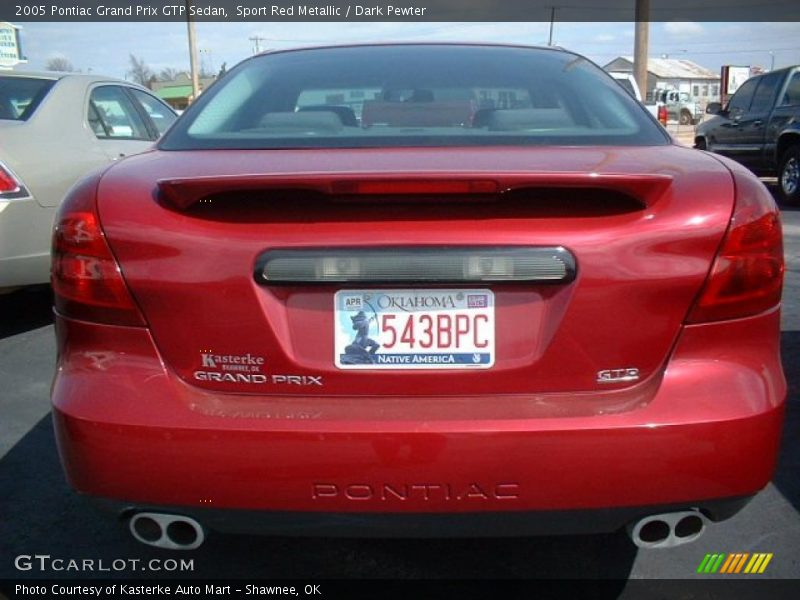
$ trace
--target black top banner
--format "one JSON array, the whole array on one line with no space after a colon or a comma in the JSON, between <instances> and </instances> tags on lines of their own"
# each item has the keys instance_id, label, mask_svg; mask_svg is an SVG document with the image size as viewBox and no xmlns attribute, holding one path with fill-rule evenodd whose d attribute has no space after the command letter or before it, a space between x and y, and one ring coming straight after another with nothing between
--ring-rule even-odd
<instances>
[{"instance_id":1,"label":"black top banner","mask_svg":"<svg viewBox=\"0 0 800 600\"><path fill-rule=\"evenodd\" d=\"M553 19L559 22L624 21L738 21L771 22L800 21L800 0L478 0L381 0L358 3L346 1L311 2L276 0L4 0L0 4L0 21L25 22L98 22L132 21L149 22L194 20L223 22L342 21L426 22L447 21L478 22L544 22Z\"/></svg>"}]
</instances>

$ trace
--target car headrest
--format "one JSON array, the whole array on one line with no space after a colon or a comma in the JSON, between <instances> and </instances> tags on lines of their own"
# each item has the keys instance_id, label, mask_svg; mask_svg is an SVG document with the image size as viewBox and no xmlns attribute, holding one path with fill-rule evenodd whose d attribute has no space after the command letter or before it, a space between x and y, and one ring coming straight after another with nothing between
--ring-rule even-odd
<instances>
[{"instance_id":1,"label":"car headrest","mask_svg":"<svg viewBox=\"0 0 800 600\"><path fill-rule=\"evenodd\" d=\"M298 112L331 112L337 115L344 126L351 127L357 127L358 125L357 119L355 113L352 108L346 106L330 105L310 105L298 108Z\"/></svg>"},{"instance_id":2,"label":"car headrest","mask_svg":"<svg viewBox=\"0 0 800 600\"><path fill-rule=\"evenodd\" d=\"M496 131L513 131L535 129L549 129L574 126L573 121L562 108L548 109L534 109L517 109L495 110L489 117L489 129Z\"/></svg>"},{"instance_id":3,"label":"car headrest","mask_svg":"<svg viewBox=\"0 0 800 600\"><path fill-rule=\"evenodd\" d=\"M432 90L426 89L415 89L410 98L406 101L413 102L434 102L434 94Z\"/></svg>"},{"instance_id":4,"label":"car headrest","mask_svg":"<svg viewBox=\"0 0 800 600\"><path fill-rule=\"evenodd\" d=\"M479 108L475 113L473 117L472 123L472 127L476 128L487 127L490 123L491 117L495 110L494 108Z\"/></svg>"},{"instance_id":5,"label":"car headrest","mask_svg":"<svg viewBox=\"0 0 800 600\"><path fill-rule=\"evenodd\" d=\"M327 111L325 112L274 112L266 113L259 121L259 128L282 132L312 131L322 133L339 133L344 126L338 115L333 112Z\"/></svg>"}]
</instances>

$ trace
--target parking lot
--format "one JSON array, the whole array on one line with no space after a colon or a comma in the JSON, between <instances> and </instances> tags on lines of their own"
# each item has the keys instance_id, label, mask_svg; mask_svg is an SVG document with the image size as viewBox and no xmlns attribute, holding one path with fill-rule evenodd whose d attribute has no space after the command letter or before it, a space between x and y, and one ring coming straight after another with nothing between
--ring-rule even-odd
<instances>
[{"instance_id":1,"label":"parking lot","mask_svg":"<svg viewBox=\"0 0 800 600\"><path fill-rule=\"evenodd\" d=\"M789 384L788 411L778 468L772 484L732 520L711 527L697 542L671 550L637 550L623 533L596 536L499 539L425 540L251 538L244 536L214 536L199 550L179 555L194 558L194 572L177 574L194 577L433 578L498 577L529 578L692 578L705 553L769 552L775 555L763 577L782 578L800 577L800 421L800 210L783 208L787 268L782 327L783 360ZM59 466L49 415L49 388L55 361L54 338L48 290L42 289L19 292L0 298L0 547L0 578L25 577L91 577L93 573L16 571L13 558L21 554L44 554L65 558L146 558L176 556L167 552L139 545L123 527L68 489ZM128 571L103 576L150 577L154 574Z\"/></svg>"}]
</instances>

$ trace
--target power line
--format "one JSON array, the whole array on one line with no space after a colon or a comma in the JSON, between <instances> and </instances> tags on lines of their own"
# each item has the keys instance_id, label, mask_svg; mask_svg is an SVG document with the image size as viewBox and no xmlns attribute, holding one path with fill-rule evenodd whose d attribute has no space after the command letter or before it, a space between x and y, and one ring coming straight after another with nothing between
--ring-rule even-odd
<instances>
[{"instance_id":1,"label":"power line","mask_svg":"<svg viewBox=\"0 0 800 600\"><path fill-rule=\"evenodd\" d=\"M258 40L279 43L335 43L339 40L331 38L325 39L293 38L267 38L255 36L248 38L252 41ZM615 39L613 40L593 40L589 41L577 40L575 42L565 41L564 44L569 44L574 43L581 46L590 45L602 45L623 44L629 40ZM797 38L798 33L790 33L786 34L752 38L748 38L748 41L771 41L776 39ZM720 40L687 40L688 44L692 46L703 45L710 45L719 44ZM565 29L563 36L569 37L569 29ZM413 39L418 38L423 36L423 34L409 36ZM373 41L373 38L362 38L367 41ZM657 42L654 44L660 46L664 42Z\"/></svg>"},{"instance_id":2,"label":"power line","mask_svg":"<svg viewBox=\"0 0 800 600\"><path fill-rule=\"evenodd\" d=\"M782 48L749 49L730 50L708 51L693 51L689 50L685 53L692 55L705 55L728 54L742 54L763 52L767 52L771 51L776 52L800 50L800 46L794 46L796 47Z\"/></svg>"},{"instance_id":3,"label":"power line","mask_svg":"<svg viewBox=\"0 0 800 600\"><path fill-rule=\"evenodd\" d=\"M657 6L651 7L651 13L678 13L682 14L689 10L694 11L702 10L709 11L718 11L724 6L725 10L738 9L763 9L765 3L761 0L752 0L739 3L731 3L729 2L717 4L713 6L698 6L696 2L692 2L691 5L673 6ZM542 8L549 8L577 10L582 11L586 10L599 11L615 11L632 13L636 10L632 6L627 6L623 3L602 5L593 3L592 6L568 4L561 4L556 0L551 0L552 5ZM785 6L796 7L796 0L772 0L769 4L770 7L781 6Z\"/></svg>"},{"instance_id":4,"label":"power line","mask_svg":"<svg viewBox=\"0 0 800 600\"><path fill-rule=\"evenodd\" d=\"M772 41L777 39L792 38L796 39L800 33L797 32L788 34L754 38L748 37L747 42L753 42ZM626 42L628 40L615 39L611 40L601 40L579 41L583 45L602 45L621 44ZM719 44L720 40L714 40L688 41L686 42L692 46L705 45L712 45ZM656 46L665 42L656 42Z\"/></svg>"}]
</instances>

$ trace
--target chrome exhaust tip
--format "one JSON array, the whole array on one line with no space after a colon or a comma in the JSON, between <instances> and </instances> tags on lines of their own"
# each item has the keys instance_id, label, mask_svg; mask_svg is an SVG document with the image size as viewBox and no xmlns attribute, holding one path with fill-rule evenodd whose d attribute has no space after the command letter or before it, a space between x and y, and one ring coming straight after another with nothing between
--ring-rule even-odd
<instances>
[{"instance_id":1,"label":"chrome exhaust tip","mask_svg":"<svg viewBox=\"0 0 800 600\"><path fill-rule=\"evenodd\" d=\"M635 546L642 548L669 548L692 542L699 538L705 530L708 520L699 510L690 510L652 515L641 519L628 526L628 533Z\"/></svg>"},{"instance_id":2,"label":"chrome exhaust tip","mask_svg":"<svg viewBox=\"0 0 800 600\"><path fill-rule=\"evenodd\" d=\"M198 548L205 540L205 532L201 525L195 520L189 517L177 515L148 512L141 512L134 515L129 522L129 528L133 537L142 543L159 548L175 550L192 550Z\"/></svg>"}]
</instances>

